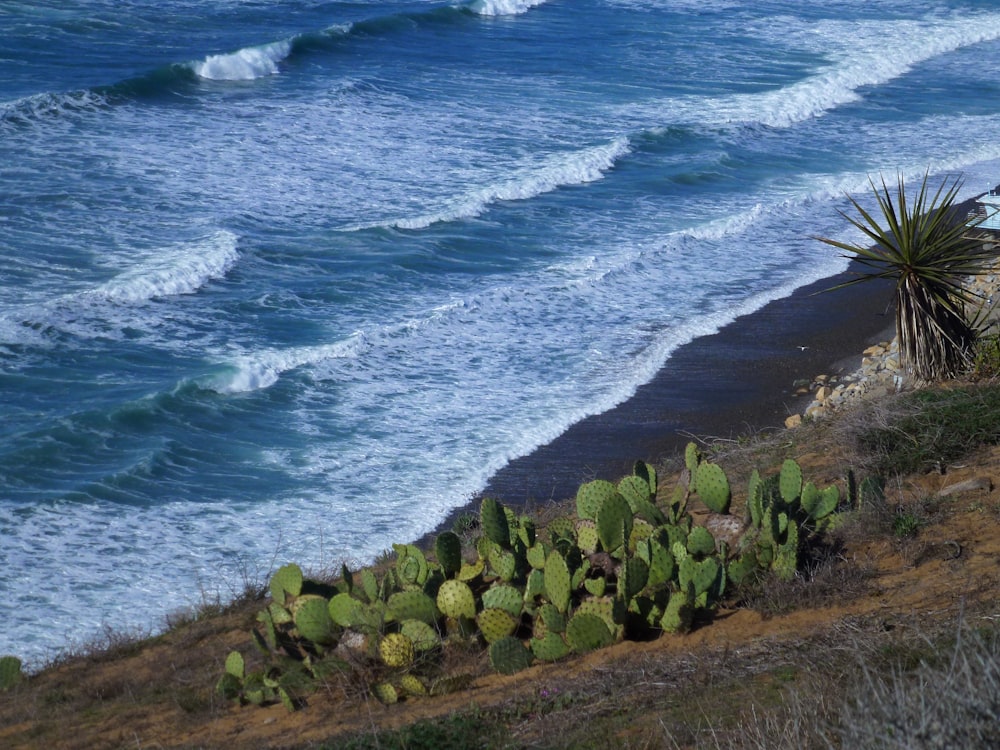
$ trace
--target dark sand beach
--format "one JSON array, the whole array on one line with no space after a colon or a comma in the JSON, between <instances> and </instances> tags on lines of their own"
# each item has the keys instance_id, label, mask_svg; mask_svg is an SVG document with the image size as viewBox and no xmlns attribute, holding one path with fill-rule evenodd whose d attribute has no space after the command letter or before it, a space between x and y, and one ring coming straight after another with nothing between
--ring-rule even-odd
<instances>
[{"instance_id":1,"label":"dark sand beach","mask_svg":"<svg viewBox=\"0 0 1000 750\"><path fill-rule=\"evenodd\" d=\"M492 478L483 494L513 506L572 498L579 484L594 478L615 479L629 472L636 458L653 462L682 449L693 435L729 438L767 428L782 427L787 415L801 413L812 397L795 394L794 381L822 374L848 373L858 369L864 347L893 336L892 282L865 283L826 293L816 294L855 277L850 271L801 288L788 297L776 300L753 313L740 317L715 334L699 338L679 348L651 382L639 388L633 397L608 412L587 418L550 443L509 464Z\"/></svg>"}]
</instances>

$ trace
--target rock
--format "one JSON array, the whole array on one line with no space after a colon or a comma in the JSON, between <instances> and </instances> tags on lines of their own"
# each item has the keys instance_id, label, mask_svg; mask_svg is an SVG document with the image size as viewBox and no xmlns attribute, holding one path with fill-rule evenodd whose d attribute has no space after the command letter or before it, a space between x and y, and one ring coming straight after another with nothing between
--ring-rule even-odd
<instances>
[{"instance_id":1,"label":"rock","mask_svg":"<svg viewBox=\"0 0 1000 750\"><path fill-rule=\"evenodd\" d=\"M802 416L798 414L793 414L786 418L784 424L787 429L793 429L801 425L802 421Z\"/></svg>"},{"instance_id":2,"label":"rock","mask_svg":"<svg viewBox=\"0 0 1000 750\"><path fill-rule=\"evenodd\" d=\"M968 480L947 486L938 492L938 497L946 497L963 492L978 491L990 492L992 489L992 482L990 478L986 477L976 477Z\"/></svg>"},{"instance_id":3,"label":"rock","mask_svg":"<svg viewBox=\"0 0 1000 750\"><path fill-rule=\"evenodd\" d=\"M815 399L821 403L825 402L828 398L830 396L831 390L828 386L823 386L816 390Z\"/></svg>"}]
</instances>

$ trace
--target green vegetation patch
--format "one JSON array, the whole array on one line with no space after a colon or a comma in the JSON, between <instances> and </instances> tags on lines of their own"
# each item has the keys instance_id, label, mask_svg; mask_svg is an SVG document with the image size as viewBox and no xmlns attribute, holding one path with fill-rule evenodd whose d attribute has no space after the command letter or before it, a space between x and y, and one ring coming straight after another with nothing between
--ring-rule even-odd
<instances>
[{"instance_id":1,"label":"green vegetation patch","mask_svg":"<svg viewBox=\"0 0 1000 750\"><path fill-rule=\"evenodd\" d=\"M875 460L874 471L887 475L900 475L940 468L965 456L981 446L1000 444L1000 385L990 384L949 389L928 389L917 391L900 398L886 424L869 428L859 433L858 446Z\"/></svg>"}]
</instances>

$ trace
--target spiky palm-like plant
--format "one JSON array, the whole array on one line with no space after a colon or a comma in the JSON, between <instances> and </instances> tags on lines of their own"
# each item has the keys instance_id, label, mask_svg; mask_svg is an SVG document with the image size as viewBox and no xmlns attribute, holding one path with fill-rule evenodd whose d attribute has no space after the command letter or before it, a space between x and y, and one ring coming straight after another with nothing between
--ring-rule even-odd
<instances>
[{"instance_id":1,"label":"spiky palm-like plant","mask_svg":"<svg viewBox=\"0 0 1000 750\"><path fill-rule=\"evenodd\" d=\"M988 272L985 262L996 255L982 243L968 239L968 225L954 215L953 204L962 185L960 177L944 178L932 196L928 183L929 175L925 173L916 199L908 204L902 175L898 177L898 190L892 196L883 176L880 189L870 178L869 182L878 204L880 216L869 213L853 197L847 196L860 217L840 213L874 244L868 245L852 244L824 237L814 238L850 253L849 257L869 269L837 288L882 278L895 279L895 325L903 362L917 378L928 381L955 376L969 365L970 350L978 337L979 323L975 310L981 307L981 299L962 284L966 277Z\"/></svg>"}]
</instances>

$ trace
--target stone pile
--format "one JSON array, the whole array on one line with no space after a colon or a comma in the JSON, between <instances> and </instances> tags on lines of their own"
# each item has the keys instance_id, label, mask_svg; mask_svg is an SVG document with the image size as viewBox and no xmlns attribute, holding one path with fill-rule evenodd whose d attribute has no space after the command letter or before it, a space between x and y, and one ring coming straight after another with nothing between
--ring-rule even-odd
<instances>
[{"instance_id":1,"label":"stone pile","mask_svg":"<svg viewBox=\"0 0 1000 750\"><path fill-rule=\"evenodd\" d=\"M788 417L785 422L786 427L791 428L799 425L803 418L821 418L846 405L852 404L866 397L878 397L897 392L913 385L901 367L898 341L895 339L872 346L864 350L861 366L856 372L845 376L820 375L809 382L799 382L795 384L799 395L814 393L814 398L802 415L794 414ZM991 272L970 278L967 284L968 290L983 300L983 312L996 324L1000 318L1000 312L997 308L1000 297L1000 262L992 266Z\"/></svg>"}]
</instances>

